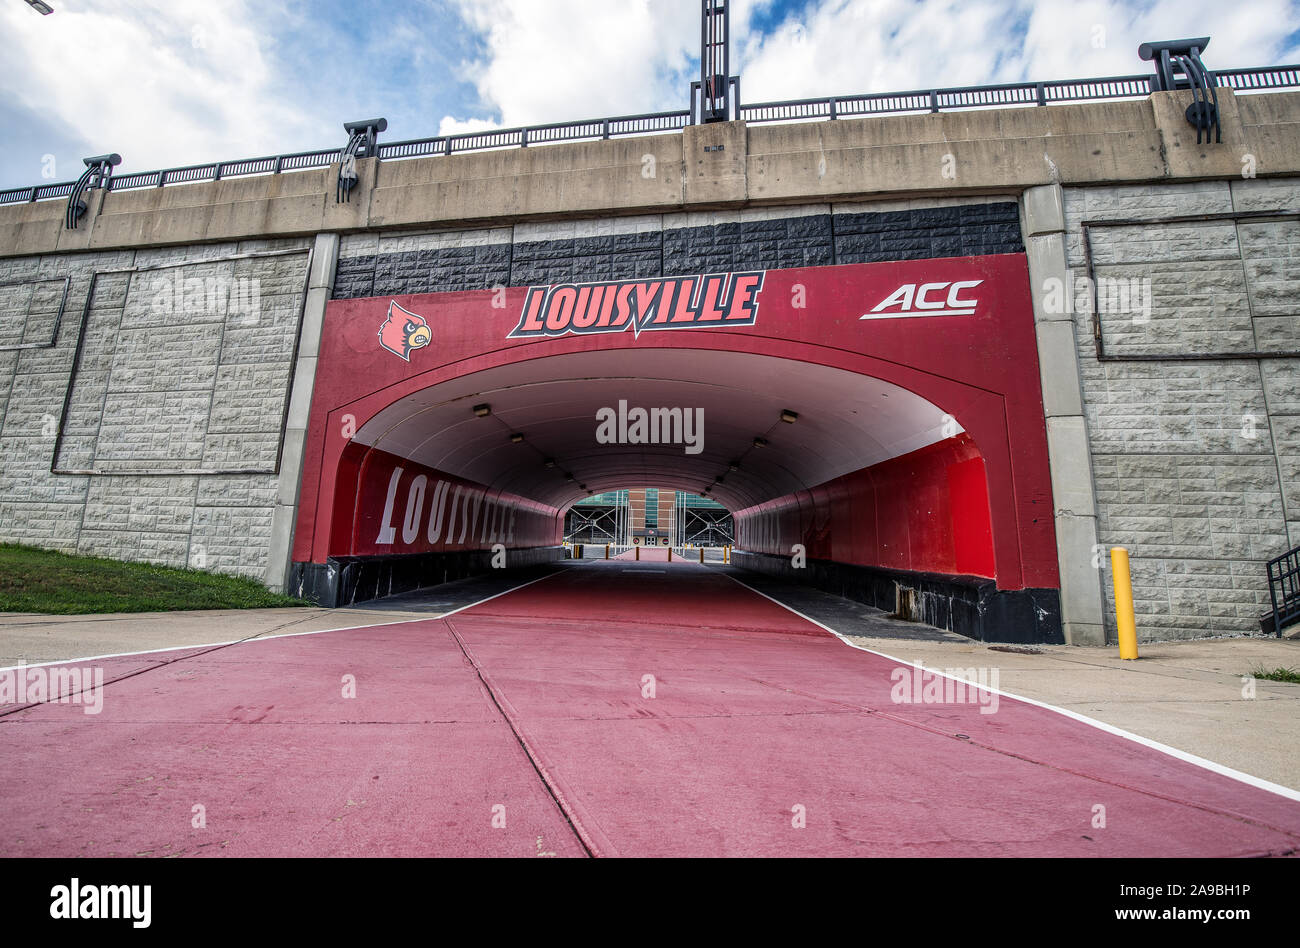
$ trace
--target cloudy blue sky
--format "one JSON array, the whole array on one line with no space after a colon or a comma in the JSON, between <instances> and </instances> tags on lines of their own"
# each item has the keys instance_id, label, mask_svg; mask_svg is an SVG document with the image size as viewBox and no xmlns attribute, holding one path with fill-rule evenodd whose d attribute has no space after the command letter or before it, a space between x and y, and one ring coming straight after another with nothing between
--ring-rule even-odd
<instances>
[{"instance_id":1,"label":"cloudy blue sky","mask_svg":"<svg viewBox=\"0 0 1300 948\"><path fill-rule=\"evenodd\" d=\"M0 0L0 130L0 188L75 178L85 156L112 150L124 155L123 172L332 146L341 143L343 121L382 115L389 120L389 141L470 129L683 108L698 63L699 0L67 0L49 0L57 12L42 17L21 0ZM747 101L997 82L1145 73L1135 49L1142 40L1212 35L1206 62L1221 67L1300 62L1300 0L733 0L733 63Z\"/></svg>"}]
</instances>

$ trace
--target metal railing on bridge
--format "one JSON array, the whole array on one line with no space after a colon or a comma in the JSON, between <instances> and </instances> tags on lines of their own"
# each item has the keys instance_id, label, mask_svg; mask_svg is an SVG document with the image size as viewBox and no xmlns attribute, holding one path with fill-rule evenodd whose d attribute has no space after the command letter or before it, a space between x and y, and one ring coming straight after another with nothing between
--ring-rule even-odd
<instances>
[{"instance_id":1,"label":"metal railing on bridge","mask_svg":"<svg viewBox=\"0 0 1300 948\"><path fill-rule=\"evenodd\" d=\"M1296 547L1267 563L1270 597L1273 609L1271 617L1274 633L1280 638L1283 629L1300 619L1300 547Z\"/></svg>"},{"instance_id":2,"label":"metal railing on bridge","mask_svg":"<svg viewBox=\"0 0 1300 948\"><path fill-rule=\"evenodd\" d=\"M840 96L738 105L738 119L753 123L843 119L885 114L946 111L993 107L1026 106L1145 97L1153 91L1155 78L1150 75L928 89L905 92ZM461 154L468 152L681 131L693 122L692 110L678 110L502 129L378 144L378 161ZM111 192L328 167L342 160L342 147L107 176L102 187ZM1300 87L1300 65L1215 70L1216 86L1246 92ZM66 182L0 190L0 205L69 197L77 182Z\"/></svg>"},{"instance_id":3,"label":"metal railing on bridge","mask_svg":"<svg viewBox=\"0 0 1300 948\"><path fill-rule=\"evenodd\" d=\"M752 123L809 120L835 120L873 115L916 112L936 112L990 107L1039 106L1062 103L1146 97L1154 91L1154 77L1149 74L1132 76L930 89L905 92L804 99L740 105L739 119ZM1216 71L1217 86L1238 91L1256 91L1300 86L1300 65Z\"/></svg>"}]
</instances>

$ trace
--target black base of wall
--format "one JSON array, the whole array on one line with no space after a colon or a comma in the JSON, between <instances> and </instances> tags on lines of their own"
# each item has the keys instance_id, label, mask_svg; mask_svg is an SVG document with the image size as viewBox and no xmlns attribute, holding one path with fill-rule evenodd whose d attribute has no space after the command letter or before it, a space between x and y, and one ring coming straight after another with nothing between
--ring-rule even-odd
<instances>
[{"instance_id":1,"label":"black base of wall","mask_svg":"<svg viewBox=\"0 0 1300 948\"><path fill-rule=\"evenodd\" d=\"M423 589L490 571L493 554L489 550L386 557L331 557L326 564L308 563L292 563L288 586L288 594L324 607L335 608ZM564 547L544 547L508 551L509 569L523 568L563 559L565 555Z\"/></svg>"},{"instance_id":2,"label":"black base of wall","mask_svg":"<svg viewBox=\"0 0 1300 948\"><path fill-rule=\"evenodd\" d=\"M899 605L899 589L915 591L916 620L984 642L1027 644L1064 644L1058 589L998 590L994 581L978 577L920 573L844 564L823 560L809 560L804 568L795 569L789 558L733 550L731 563L739 567L804 584L893 613Z\"/></svg>"}]
</instances>

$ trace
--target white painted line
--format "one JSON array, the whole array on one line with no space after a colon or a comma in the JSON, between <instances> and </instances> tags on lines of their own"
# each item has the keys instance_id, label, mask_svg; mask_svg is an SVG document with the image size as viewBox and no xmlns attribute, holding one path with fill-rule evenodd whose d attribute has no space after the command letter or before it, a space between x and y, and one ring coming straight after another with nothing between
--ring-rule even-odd
<instances>
[{"instance_id":1,"label":"white painted line","mask_svg":"<svg viewBox=\"0 0 1300 948\"><path fill-rule=\"evenodd\" d=\"M973 687L1060 714L1103 731L1131 741L1215 773L1295 801L1300 801L1300 791L1259 778L1144 737L1067 709L949 675L940 670L894 657L854 642L834 629L815 619L731 576L738 584L760 596L781 606L797 616L827 631L852 648L870 653L905 666L920 668L946 678L963 682L969 687Z\"/></svg>"},{"instance_id":2,"label":"white painted line","mask_svg":"<svg viewBox=\"0 0 1300 948\"><path fill-rule=\"evenodd\" d=\"M437 616L439 619L455 615L466 610L509 594L534 584L554 577L571 567L565 567L557 571L524 583L470 604Z\"/></svg>"},{"instance_id":3,"label":"white painted line","mask_svg":"<svg viewBox=\"0 0 1300 948\"><path fill-rule=\"evenodd\" d=\"M969 316L975 314L975 309L951 309L938 310L869 314L862 315L859 320L873 320L936 317L953 316Z\"/></svg>"},{"instance_id":4,"label":"white painted line","mask_svg":"<svg viewBox=\"0 0 1300 948\"><path fill-rule=\"evenodd\" d=\"M0 673L13 670L85 663L113 658L160 654L171 652L214 648L237 644L252 644L280 639L383 627L442 619L498 598L557 575L557 571L461 607L445 613L432 613L419 618L303 632L277 634L262 634L256 637L211 643L176 646L156 649L100 655L88 657L4 667L0 669Z\"/></svg>"},{"instance_id":5,"label":"white painted line","mask_svg":"<svg viewBox=\"0 0 1300 948\"><path fill-rule=\"evenodd\" d=\"M647 573L662 574L666 573L666 570L660 569L634 568L627 568L621 571L627 573Z\"/></svg>"}]
</instances>

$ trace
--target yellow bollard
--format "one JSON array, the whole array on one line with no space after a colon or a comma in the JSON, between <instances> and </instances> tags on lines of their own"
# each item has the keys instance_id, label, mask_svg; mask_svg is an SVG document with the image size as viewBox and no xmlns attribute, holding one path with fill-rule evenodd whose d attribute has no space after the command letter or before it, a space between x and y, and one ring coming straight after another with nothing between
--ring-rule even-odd
<instances>
[{"instance_id":1,"label":"yellow bollard","mask_svg":"<svg viewBox=\"0 0 1300 948\"><path fill-rule=\"evenodd\" d=\"M1121 660L1134 660L1139 658L1135 621L1129 560L1129 554L1126 548L1114 547L1111 551L1118 640Z\"/></svg>"}]
</instances>

